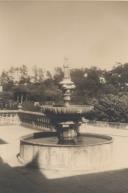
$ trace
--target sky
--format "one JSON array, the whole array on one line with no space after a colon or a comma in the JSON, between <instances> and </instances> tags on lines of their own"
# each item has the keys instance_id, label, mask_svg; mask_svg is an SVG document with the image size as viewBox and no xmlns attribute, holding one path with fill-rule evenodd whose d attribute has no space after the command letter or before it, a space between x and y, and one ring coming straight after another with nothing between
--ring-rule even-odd
<instances>
[{"instance_id":1,"label":"sky","mask_svg":"<svg viewBox=\"0 0 128 193\"><path fill-rule=\"evenodd\" d=\"M0 1L0 71L9 69L12 66L17 67L24 64L30 68L34 66L41 67L52 71L57 66L63 67L64 57L68 58L68 62L71 68L76 68L96 66L103 69L110 69L119 62L123 63L128 62L128 2L110 2L112 1L106 2L78 2L66 1L62 2L24 1L10 1L4 2Z\"/></svg>"}]
</instances>

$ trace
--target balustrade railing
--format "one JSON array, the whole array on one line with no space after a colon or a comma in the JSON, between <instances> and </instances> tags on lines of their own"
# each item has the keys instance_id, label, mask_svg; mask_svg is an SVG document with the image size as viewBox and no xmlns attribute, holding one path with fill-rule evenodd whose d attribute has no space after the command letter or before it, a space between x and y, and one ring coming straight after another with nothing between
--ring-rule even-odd
<instances>
[{"instance_id":1,"label":"balustrade railing","mask_svg":"<svg viewBox=\"0 0 128 193\"><path fill-rule=\"evenodd\" d=\"M42 113L37 112L25 111L21 111L17 114L19 115L20 123L23 127L24 126L32 128L35 128L41 130L45 130L43 129L50 130L48 129L52 130L53 129L48 118Z\"/></svg>"},{"instance_id":2,"label":"balustrade railing","mask_svg":"<svg viewBox=\"0 0 128 193\"><path fill-rule=\"evenodd\" d=\"M41 130L50 130L48 129L52 130L53 129L48 118L42 113L28 111L20 110L0 110L0 125L20 125Z\"/></svg>"},{"instance_id":3,"label":"balustrade railing","mask_svg":"<svg viewBox=\"0 0 128 193\"><path fill-rule=\"evenodd\" d=\"M15 110L0 110L0 125L19 125L20 120L19 119L18 113L17 112L19 111Z\"/></svg>"},{"instance_id":4,"label":"balustrade railing","mask_svg":"<svg viewBox=\"0 0 128 193\"><path fill-rule=\"evenodd\" d=\"M89 121L85 124L90 125L97 127L114 128L117 129L128 129L128 123L115 122L111 122L99 121Z\"/></svg>"},{"instance_id":5,"label":"balustrade railing","mask_svg":"<svg viewBox=\"0 0 128 193\"><path fill-rule=\"evenodd\" d=\"M33 128L40 130L54 130L54 129L51 124L49 119L47 118L45 114L37 112L28 111L20 110L0 110L0 125L21 125L26 127ZM83 123L87 126L103 127L107 128L112 127L110 128L123 129L128 129L128 123L120 123L112 122L94 121L89 121L85 123ZM86 126L85 129L86 131Z\"/></svg>"}]
</instances>

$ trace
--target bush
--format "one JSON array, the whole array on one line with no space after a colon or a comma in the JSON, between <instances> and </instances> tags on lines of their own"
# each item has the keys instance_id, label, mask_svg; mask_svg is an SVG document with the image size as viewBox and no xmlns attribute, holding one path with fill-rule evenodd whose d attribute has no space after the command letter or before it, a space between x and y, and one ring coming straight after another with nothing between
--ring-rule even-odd
<instances>
[{"instance_id":1,"label":"bush","mask_svg":"<svg viewBox=\"0 0 128 193\"><path fill-rule=\"evenodd\" d=\"M90 112L86 115L86 117L92 120L104 121L115 122L128 122L128 96L126 95L114 95L110 94L110 95L103 96L99 98L98 102L94 105L94 110Z\"/></svg>"}]
</instances>

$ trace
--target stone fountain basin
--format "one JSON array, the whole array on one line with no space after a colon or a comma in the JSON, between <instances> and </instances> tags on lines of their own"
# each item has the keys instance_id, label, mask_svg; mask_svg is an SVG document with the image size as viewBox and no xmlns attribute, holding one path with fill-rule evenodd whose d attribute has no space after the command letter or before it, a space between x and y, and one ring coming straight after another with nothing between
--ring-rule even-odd
<instances>
[{"instance_id":1,"label":"stone fountain basin","mask_svg":"<svg viewBox=\"0 0 128 193\"><path fill-rule=\"evenodd\" d=\"M27 165L48 170L62 170L66 171L83 170L90 172L91 171L96 171L106 169L111 163L112 138L108 136L104 135L94 134L81 134L78 138L78 144L76 145L63 145L57 144L57 133L55 132L39 132L41 133L36 133L22 137L20 141L20 152L19 157L22 162Z\"/></svg>"}]
</instances>

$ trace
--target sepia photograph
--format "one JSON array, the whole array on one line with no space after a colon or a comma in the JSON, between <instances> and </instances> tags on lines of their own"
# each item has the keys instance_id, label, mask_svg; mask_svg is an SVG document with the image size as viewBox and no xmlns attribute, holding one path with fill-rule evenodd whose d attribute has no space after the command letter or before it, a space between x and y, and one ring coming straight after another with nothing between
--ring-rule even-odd
<instances>
[{"instance_id":1,"label":"sepia photograph","mask_svg":"<svg viewBox=\"0 0 128 193\"><path fill-rule=\"evenodd\" d=\"M0 193L128 193L128 1L88 1L66 0L62 1L26 0L0 0Z\"/></svg>"}]
</instances>

